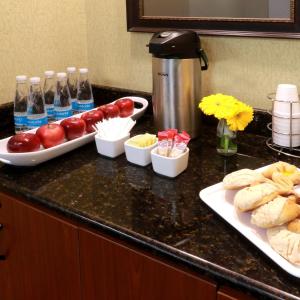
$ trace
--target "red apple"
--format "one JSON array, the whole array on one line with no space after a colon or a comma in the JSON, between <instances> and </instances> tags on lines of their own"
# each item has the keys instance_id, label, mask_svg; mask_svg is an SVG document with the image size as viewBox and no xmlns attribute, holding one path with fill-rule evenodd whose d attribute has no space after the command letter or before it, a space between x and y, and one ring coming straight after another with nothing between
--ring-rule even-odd
<instances>
[{"instance_id":1,"label":"red apple","mask_svg":"<svg viewBox=\"0 0 300 300\"><path fill-rule=\"evenodd\" d=\"M103 120L104 116L102 111L100 110L91 110L93 111L89 111L83 114L82 114L81 118L85 121L86 125L86 132L89 133L93 132L95 131L93 127L94 124Z\"/></svg>"},{"instance_id":2,"label":"red apple","mask_svg":"<svg viewBox=\"0 0 300 300\"><path fill-rule=\"evenodd\" d=\"M120 117L127 117L133 114L134 108L134 101L128 98L124 98L116 101L115 104L116 105L119 107L120 111Z\"/></svg>"},{"instance_id":3,"label":"red apple","mask_svg":"<svg viewBox=\"0 0 300 300\"><path fill-rule=\"evenodd\" d=\"M60 144L64 142L65 136L65 132L63 127L59 124L51 123L53 124L48 124L44 125L39 128L38 129L36 133L40 139L42 144L44 148L48 148L53 147Z\"/></svg>"},{"instance_id":4,"label":"red apple","mask_svg":"<svg viewBox=\"0 0 300 300\"><path fill-rule=\"evenodd\" d=\"M120 113L119 107L117 105L113 104L106 104L108 105L103 105L98 108L98 110L102 111L106 119L111 118L118 117Z\"/></svg>"},{"instance_id":5,"label":"red apple","mask_svg":"<svg viewBox=\"0 0 300 300\"><path fill-rule=\"evenodd\" d=\"M7 147L8 152L20 153L25 152L31 152L39 150L40 148L41 143L39 138L36 134L30 133L21 133L13 136L8 140Z\"/></svg>"},{"instance_id":6,"label":"red apple","mask_svg":"<svg viewBox=\"0 0 300 300\"><path fill-rule=\"evenodd\" d=\"M98 107L97 110L102 112L105 119L106 118L107 118L105 114L105 106L107 105L102 105Z\"/></svg>"},{"instance_id":7,"label":"red apple","mask_svg":"<svg viewBox=\"0 0 300 300\"><path fill-rule=\"evenodd\" d=\"M80 118L75 117L71 117L71 118L64 119L60 124L64 129L65 131L66 137L68 140L72 140L82 136L84 133L86 129L86 124L84 120Z\"/></svg>"}]
</instances>

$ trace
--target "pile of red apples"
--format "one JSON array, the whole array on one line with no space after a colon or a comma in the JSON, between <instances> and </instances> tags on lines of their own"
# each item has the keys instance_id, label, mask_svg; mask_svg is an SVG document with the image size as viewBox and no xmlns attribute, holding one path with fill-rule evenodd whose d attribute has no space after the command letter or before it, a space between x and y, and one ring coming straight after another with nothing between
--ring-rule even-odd
<instances>
[{"instance_id":1,"label":"pile of red apples","mask_svg":"<svg viewBox=\"0 0 300 300\"><path fill-rule=\"evenodd\" d=\"M95 131L94 126L97 122L100 122L104 119L119 117L125 118L131 116L134 110L134 102L128 98L122 98L111 104L103 105L94 110L83 113L80 118L75 116L63 120L59 123L52 123L41 126L37 129L36 133L31 133L27 132L15 135L8 140L7 147L8 152L19 153L36 151L41 150L41 146L46 149L50 148L68 141L76 139L84 135Z\"/></svg>"}]
</instances>

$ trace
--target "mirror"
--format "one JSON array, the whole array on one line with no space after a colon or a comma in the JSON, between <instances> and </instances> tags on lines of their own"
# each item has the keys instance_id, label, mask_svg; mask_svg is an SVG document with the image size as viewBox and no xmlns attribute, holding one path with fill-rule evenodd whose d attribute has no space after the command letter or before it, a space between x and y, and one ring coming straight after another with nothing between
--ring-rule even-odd
<instances>
[{"instance_id":1,"label":"mirror","mask_svg":"<svg viewBox=\"0 0 300 300\"><path fill-rule=\"evenodd\" d=\"M285 37L300 38L300 8L300 0L198 0L127 0L127 26L129 31L134 31L155 32L167 29L192 29L196 31L200 34L220 35L256 36L267 37Z\"/></svg>"},{"instance_id":2,"label":"mirror","mask_svg":"<svg viewBox=\"0 0 300 300\"><path fill-rule=\"evenodd\" d=\"M291 20L292 4L293 1L273 0L221 0L189 0L185 1L179 0L141 0L141 12L143 17L182 17L205 18L230 19L234 18L243 19L253 19L253 18L270 20L275 19L280 19L288 21Z\"/></svg>"}]
</instances>

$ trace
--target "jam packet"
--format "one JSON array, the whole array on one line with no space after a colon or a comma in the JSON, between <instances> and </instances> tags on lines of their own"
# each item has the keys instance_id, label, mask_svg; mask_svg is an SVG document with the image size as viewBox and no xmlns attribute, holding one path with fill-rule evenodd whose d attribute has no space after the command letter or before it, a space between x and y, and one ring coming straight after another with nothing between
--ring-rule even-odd
<instances>
[{"instance_id":1,"label":"jam packet","mask_svg":"<svg viewBox=\"0 0 300 300\"><path fill-rule=\"evenodd\" d=\"M158 132L158 141L157 154L161 155L162 156L168 156L168 132L166 131L161 131L163 132Z\"/></svg>"},{"instance_id":2,"label":"jam packet","mask_svg":"<svg viewBox=\"0 0 300 300\"><path fill-rule=\"evenodd\" d=\"M190 137L187 132L183 131L182 133L178 133L178 129L169 129L164 131L158 132L158 143L157 154L168 157L176 157L181 154L186 150L187 145L190 140Z\"/></svg>"},{"instance_id":3,"label":"jam packet","mask_svg":"<svg viewBox=\"0 0 300 300\"><path fill-rule=\"evenodd\" d=\"M178 134L175 135L174 140L173 146L170 152L169 156L172 157L176 157L185 152L185 151L190 140L190 137L188 133L184 131L182 133Z\"/></svg>"}]
</instances>

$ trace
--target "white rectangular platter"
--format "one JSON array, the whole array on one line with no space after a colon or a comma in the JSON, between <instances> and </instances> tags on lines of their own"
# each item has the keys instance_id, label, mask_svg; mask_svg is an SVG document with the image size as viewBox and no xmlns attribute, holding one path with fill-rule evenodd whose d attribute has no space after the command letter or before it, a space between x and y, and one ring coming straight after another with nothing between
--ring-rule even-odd
<instances>
[{"instance_id":1,"label":"white rectangular platter","mask_svg":"<svg viewBox=\"0 0 300 300\"><path fill-rule=\"evenodd\" d=\"M59 145L46 149L42 149L34 152L20 153L9 153L7 150L7 143L10 137L0 140L0 161L7 164L18 166L34 166L51 159L75 149L90 142L94 140L95 132L86 134L79 138L70 141L66 141ZM123 97L132 99L135 103L139 103L141 106L141 108L134 108L134 112L130 117L135 120L143 115L148 105L148 101L143 98L131 96ZM38 129L33 129L27 132L34 132ZM73 116L80 117L82 113ZM54 122L55 123L60 123L62 120ZM115 101L111 102L114 103Z\"/></svg>"},{"instance_id":2,"label":"white rectangular platter","mask_svg":"<svg viewBox=\"0 0 300 300\"><path fill-rule=\"evenodd\" d=\"M233 204L233 200L234 196L237 191L229 190L224 190L222 181L221 182L204 189L200 191L199 195L201 200L204 202L232 226L263 252L285 271L294 276L300 278L300 267L291 263L281 256L274 250L272 248L268 242L266 233L266 229L261 229L250 223L251 212L237 212ZM257 169L257 171L262 171L265 167L263 168Z\"/></svg>"}]
</instances>

